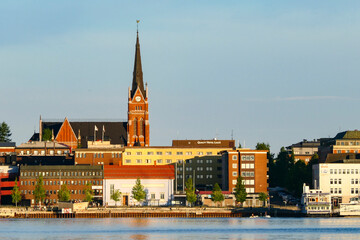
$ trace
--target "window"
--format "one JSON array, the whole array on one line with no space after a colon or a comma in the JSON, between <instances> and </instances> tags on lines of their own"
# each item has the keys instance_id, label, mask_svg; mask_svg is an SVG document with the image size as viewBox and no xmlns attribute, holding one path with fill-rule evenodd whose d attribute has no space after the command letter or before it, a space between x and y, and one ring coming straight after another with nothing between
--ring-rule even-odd
<instances>
[{"instance_id":1,"label":"window","mask_svg":"<svg viewBox=\"0 0 360 240\"><path fill-rule=\"evenodd\" d=\"M351 194L354 194L354 188L351 188Z\"/></svg>"},{"instance_id":2,"label":"window","mask_svg":"<svg viewBox=\"0 0 360 240\"><path fill-rule=\"evenodd\" d=\"M354 184L354 179L351 179L351 184Z\"/></svg>"},{"instance_id":3,"label":"window","mask_svg":"<svg viewBox=\"0 0 360 240\"><path fill-rule=\"evenodd\" d=\"M232 184L235 185L237 184L237 180L232 180Z\"/></svg>"},{"instance_id":4,"label":"window","mask_svg":"<svg viewBox=\"0 0 360 240\"><path fill-rule=\"evenodd\" d=\"M162 152L157 152L157 155L162 155Z\"/></svg>"},{"instance_id":5,"label":"window","mask_svg":"<svg viewBox=\"0 0 360 240\"><path fill-rule=\"evenodd\" d=\"M177 155L183 155L183 152L177 152Z\"/></svg>"},{"instance_id":6,"label":"window","mask_svg":"<svg viewBox=\"0 0 360 240\"><path fill-rule=\"evenodd\" d=\"M203 163L203 159L197 159L197 163L201 163L202 164Z\"/></svg>"},{"instance_id":7,"label":"window","mask_svg":"<svg viewBox=\"0 0 360 240\"><path fill-rule=\"evenodd\" d=\"M232 160L237 160L237 156L235 155L233 155L232 158Z\"/></svg>"},{"instance_id":8,"label":"window","mask_svg":"<svg viewBox=\"0 0 360 240\"><path fill-rule=\"evenodd\" d=\"M142 152L136 152L136 155L142 155Z\"/></svg>"},{"instance_id":9,"label":"window","mask_svg":"<svg viewBox=\"0 0 360 240\"><path fill-rule=\"evenodd\" d=\"M232 174L233 176L237 176L237 172L235 171L233 171Z\"/></svg>"},{"instance_id":10,"label":"window","mask_svg":"<svg viewBox=\"0 0 360 240\"><path fill-rule=\"evenodd\" d=\"M333 184L333 179L330 179L330 184Z\"/></svg>"},{"instance_id":11,"label":"window","mask_svg":"<svg viewBox=\"0 0 360 240\"><path fill-rule=\"evenodd\" d=\"M192 155L192 152L186 152L186 155Z\"/></svg>"},{"instance_id":12,"label":"window","mask_svg":"<svg viewBox=\"0 0 360 240\"><path fill-rule=\"evenodd\" d=\"M158 163L162 163L163 162L162 159L158 159L157 162Z\"/></svg>"},{"instance_id":13,"label":"window","mask_svg":"<svg viewBox=\"0 0 360 240\"><path fill-rule=\"evenodd\" d=\"M203 167L197 167L197 171L203 171Z\"/></svg>"},{"instance_id":14,"label":"window","mask_svg":"<svg viewBox=\"0 0 360 240\"><path fill-rule=\"evenodd\" d=\"M333 174L333 169L330 169L330 174Z\"/></svg>"},{"instance_id":15,"label":"window","mask_svg":"<svg viewBox=\"0 0 360 240\"><path fill-rule=\"evenodd\" d=\"M237 163L233 163L232 166L232 168L237 168Z\"/></svg>"},{"instance_id":16,"label":"window","mask_svg":"<svg viewBox=\"0 0 360 240\"><path fill-rule=\"evenodd\" d=\"M125 161L128 165L129 163L130 165L131 161L130 159L126 159Z\"/></svg>"},{"instance_id":17,"label":"window","mask_svg":"<svg viewBox=\"0 0 360 240\"><path fill-rule=\"evenodd\" d=\"M131 155L131 152L125 152L125 155Z\"/></svg>"},{"instance_id":18,"label":"window","mask_svg":"<svg viewBox=\"0 0 360 240\"><path fill-rule=\"evenodd\" d=\"M208 179L212 179L212 175L206 175L207 180Z\"/></svg>"},{"instance_id":19,"label":"window","mask_svg":"<svg viewBox=\"0 0 360 240\"><path fill-rule=\"evenodd\" d=\"M136 162L137 163L139 164L143 162L142 161L141 159L137 159Z\"/></svg>"},{"instance_id":20,"label":"window","mask_svg":"<svg viewBox=\"0 0 360 240\"><path fill-rule=\"evenodd\" d=\"M208 171L212 171L212 167L206 167L207 172Z\"/></svg>"},{"instance_id":21,"label":"window","mask_svg":"<svg viewBox=\"0 0 360 240\"><path fill-rule=\"evenodd\" d=\"M166 152L165 155L172 155L172 152Z\"/></svg>"},{"instance_id":22,"label":"window","mask_svg":"<svg viewBox=\"0 0 360 240\"><path fill-rule=\"evenodd\" d=\"M334 169L334 174L337 174L337 169Z\"/></svg>"},{"instance_id":23,"label":"window","mask_svg":"<svg viewBox=\"0 0 360 240\"><path fill-rule=\"evenodd\" d=\"M154 155L154 152L147 152L147 155Z\"/></svg>"},{"instance_id":24,"label":"window","mask_svg":"<svg viewBox=\"0 0 360 240\"><path fill-rule=\"evenodd\" d=\"M207 158L206 163L212 163L212 159L208 159Z\"/></svg>"},{"instance_id":25,"label":"window","mask_svg":"<svg viewBox=\"0 0 360 240\"><path fill-rule=\"evenodd\" d=\"M203 155L203 152L197 152L197 155Z\"/></svg>"},{"instance_id":26,"label":"window","mask_svg":"<svg viewBox=\"0 0 360 240\"><path fill-rule=\"evenodd\" d=\"M206 155L213 155L212 152L206 152Z\"/></svg>"},{"instance_id":27,"label":"window","mask_svg":"<svg viewBox=\"0 0 360 240\"><path fill-rule=\"evenodd\" d=\"M166 159L166 163L171 163L172 162L171 159Z\"/></svg>"},{"instance_id":28,"label":"window","mask_svg":"<svg viewBox=\"0 0 360 240\"><path fill-rule=\"evenodd\" d=\"M334 184L337 184L337 179L334 179Z\"/></svg>"},{"instance_id":29,"label":"window","mask_svg":"<svg viewBox=\"0 0 360 240\"><path fill-rule=\"evenodd\" d=\"M150 164L151 163L151 159L146 159L146 163Z\"/></svg>"},{"instance_id":30,"label":"window","mask_svg":"<svg viewBox=\"0 0 360 240\"><path fill-rule=\"evenodd\" d=\"M163 200L165 199L165 194L164 193L160 193L160 199Z\"/></svg>"},{"instance_id":31,"label":"window","mask_svg":"<svg viewBox=\"0 0 360 240\"><path fill-rule=\"evenodd\" d=\"M338 184L342 184L342 179L338 179Z\"/></svg>"},{"instance_id":32,"label":"window","mask_svg":"<svg viewBox=\"0 0 360 240\"><path fill-rule=\"evenodd\" d=\"M155 200L155 193L151 193L151 200Z\"/></svg>"}]
</instances>

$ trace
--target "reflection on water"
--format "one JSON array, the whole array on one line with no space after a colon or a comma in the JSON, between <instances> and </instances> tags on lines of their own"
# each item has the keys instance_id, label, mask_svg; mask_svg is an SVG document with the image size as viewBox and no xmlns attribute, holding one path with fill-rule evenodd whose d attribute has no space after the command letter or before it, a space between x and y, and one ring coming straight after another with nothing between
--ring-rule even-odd
<instances>
[{"instance_id":1,"label":"reflection on water","mask_svg":"<svg viewBox=\"0 0 360 240\"><path fill-rule=\"evenodd\" d=\"M181 240L192 239L278 239L358 239L360 232L360 219L356 218L260 218L253 219L245 218L220 218L198 219L170 218L105 218L103 219L0 219L0 239L110 239L132 239L136 240L165 239L177 239Z\"/></svg>"}]
</instances>

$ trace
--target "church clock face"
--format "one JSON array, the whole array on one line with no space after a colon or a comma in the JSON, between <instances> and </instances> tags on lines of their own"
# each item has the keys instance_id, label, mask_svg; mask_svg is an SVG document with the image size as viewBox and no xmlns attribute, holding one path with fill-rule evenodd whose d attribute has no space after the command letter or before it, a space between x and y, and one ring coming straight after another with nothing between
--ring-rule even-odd
<instances>
[{"instance_id":1,"label":"church clock face","mask_svg":"<svg viewBox=\"0 0 360 240\"><path fill-rule=\"evenodd\" d=\"M142 97L138 96L136 98L135 96L135 101L138 102L142 99L140 98Z\"/></svg>"}]
</instances>

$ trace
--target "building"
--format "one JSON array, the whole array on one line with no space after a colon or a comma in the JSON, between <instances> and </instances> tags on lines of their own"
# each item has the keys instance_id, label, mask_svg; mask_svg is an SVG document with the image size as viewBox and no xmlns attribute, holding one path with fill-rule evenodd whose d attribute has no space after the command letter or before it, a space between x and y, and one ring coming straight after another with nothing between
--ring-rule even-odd
<instances>
[{"instance_id":1,"label":"building","mask_svg":"<svg viewBox=\"0 0 360 240\"><path fill-rule=\"evenodd\" d=\"M334 138L322 140L319 149L319 154L320 162L325 162L328 154L351 153L359 153L360 151L360 131L356 130L352 130L354 131L346 131L338 133Z\"/></svg>"},{"instance_id":2,"label":"building","mask_svg":"<svg viewBox=\"0 0 360 240\"><path fill-rule=\"evenodd\" d=\"M122 165L126 166L135 165L174 165L177 170L175 181L175 192L184 192L185 183L188 178L194 178L195 185L198 190L211 190L216 182L222 187L222 174L221 151L232 150L235 145L235 140L174 140L172 146L146 147L125 147L122 159Z\"/></svg>"},{"instance_id":3,"label":"building","mask_svg":"<svg viewBox=\"0 0 360 240\"><path fill-rule=\"evenodd\" d=\"M20 174L19 181L20 190L23 195L23 201L24 205L36 205L34 195L34 191L36 183L41 174L43 177L43 182L46 194L45 204L50 205L58 203L58 193L62 185L66 184L71 194L70 199L73 201L84 201L86 184L90 183L94 192L94 202L102 203L103 170L103 166L83 166L79 165L75 166L67 166L61 165L59 166L20 166Z\"/></svg>"},{"instance_id":4,"label":"building","mask_svg":"<svg viewBox=\"0 0 360 240\"><path fill-rule=\"evenodd\" d=\"M5 164L9 165L11 164L15 164L16 160L15 146L15 142L0 142L0 164Z\"/></svg>"},{"instance_id":5,"label":"building","mask_svg":"<svg viewBox=\"0 0 360 240\"><path fill-rule=\"evenodd\" d=\"M150 142L150 137L149 133L150 129L149 124L148 99L148 87L144 87L141 61L139 37L137 32L134 66L132 86L128 93L128 121L70 121L66 118L62 121L42 121L41 116L39 122L39 133L35 133L30 139L30 141L37 141L50 140L50 139L44 139L45 132L49 133L51 132L51 140L68 145L70 149L83 148L87 148L89 142L108 141L112 144L132 147L133 146L149 146Z\"/></svg>"},{"instance_id":6,"label":"building","mask_svg":"<svg viewBox=\"0 0 360 240\"><path fill-rule=\"evenodd\" d=\"M320 140L318 139L314 139L313 141L309 141L305 139L304 140L295 144L293 144L287 147L286 148L290 155L293 153L294 155L295 161L301 160L305 162L307 164L311 159L313 155L318 153L318 148L320 145Z\"/></svg>"},{"instance_id":7,"label":"building","mask_svg":"<svg viewBox=\"0 0 360 240\"><path fill-rule=\"evenodd\" d=\"M86 148L89 141L109 141L113 144L120 144L125 145L127 141L127 135L126 130L127 122L109 121L70 121L66 118L62 121L43 121L40 116L39 127L40 131L32 136L29 142L38 141L44 141L43 134L46 131L51 131L52 135L51 140L56 142L61 143L67 146L71 149L82 148Z\"/></svg>"},{"instance_id":8,"label":"building","mask_svg":"<svg viewBox=\"0 0 360 240\"><path fill-rule=\"evenodd\" d=\"M352 158L351 155L339 160L329 161L325 163L317 164L313 166L313 180L314 188L322 191L323 192L329 192L331 196L332 201L332 205L336 207L341 203L349 203L351 198L359 196L360 192L360 179L359 175L360 171L360 154L356 154Z\"/></svg>"},{"instance_id":9,"label":"building","mask_svg":"<svg viewBox=\"0 0 360 240\"><path fill-rule=\"evenodd\" d=\"M133 79L132 86L128 93L128 110L127 141L127 146L131 147L134 146L150 146L150 137L149 133L150 129L149 123L148 100L148 87L144 88L142 67L141 62L140 48L138 32L137 33L136 47L134 64Z\"/></svg>"},{"instance_id":10,"label":"building","mask_svg":"<svg viewBox=\"0 0 360 240\"><path fill-rule=\"evenodd\" d=\"M25 143L24 143L16 147L15 151L17 156L21 157L22 156L65 156L69 154L70 154L71 148L68 146L62 143L46 141L33 141Z\"/></svg>"},{"instance_id":11,"label":"building","mask_svg":"<svg viewBox=\"0 0 360 240\"><path fill-rule=\"evenodd\" d=\"M236 149L238 150L231 150L222 152L222 160L223 190L225 190L233 192L237 183L237 179L240 174L243 179L246 189L246 193L262 193L260 192L268 193L268 162L267 155L268 151L266 150Z\"/></svg>"},{"instance_id":12,"label":"building","mask_svg":"<svg viewBox=\"0 0 360 240\"><path fill-rule=\"evenodd\" d=\"M170 205L173 199L174 179L175 171L173 165L169 165L165 166L104 166L104 183L103 187L104 191L103 201L104 205L114 206L116 204L124 206L131 206L140 204L136 200L132 198L132 189L137 179L140 179L146 193L146 197L145 201L141 203L142 205L157 206ZM115 190L119 190L121 193L121 199L119 203L115 203L115 201L111 199L111 195Z\"/></svg>"},{"instance_id":13,"label":"building","mask_svg":"<svg viewBox=\"0 0 360 240\"><path fill-rule=\"evenodd\" d=\"M12 203L11 192L15 184L15 180L18 175L18 167L16 166L0 166L0 205L4 205L6 204L8 205Z\"/></svg>"},{"instance_id":14,"label":"building","mask_svg":"<svg viewBox=\"0 0 360 240\"><path fill-rule=\"evenodd\" d=\"M122 157L124 150L124 146L121 144L118 145L114 144L110 144L110 141L98 141L96 142L88 142L88 148L79 148L74 151L75 159L75 164L78 165L121 165Z\"/></svg>"}]
</instances>

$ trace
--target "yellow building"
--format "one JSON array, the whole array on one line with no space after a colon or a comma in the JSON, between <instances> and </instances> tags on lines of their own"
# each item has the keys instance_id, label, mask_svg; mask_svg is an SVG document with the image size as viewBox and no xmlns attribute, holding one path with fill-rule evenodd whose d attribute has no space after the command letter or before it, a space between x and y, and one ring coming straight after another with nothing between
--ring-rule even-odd
<instances>
[{"instance_id":1,"label":"yellow building","mask_svg":"<svg viewBox=\"0 0 360 240\"><path fill-rule=\"evenodd\" d=\"M231 140L174 140L172 146L144 147L125 147L122 159L122 165L163 165L175 163L181 163L184 161L198 157L215 156L221 156L220 151L232 150L235 143L235 141Z\"/></svg>"}]
</instances>

